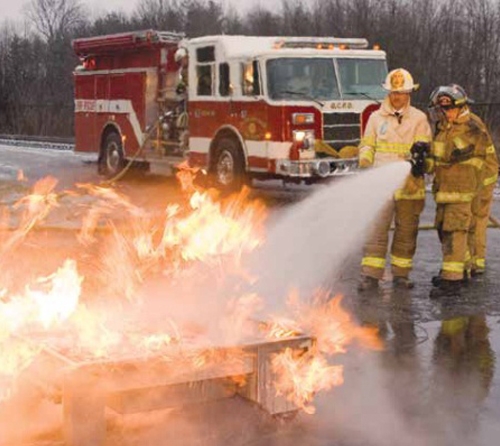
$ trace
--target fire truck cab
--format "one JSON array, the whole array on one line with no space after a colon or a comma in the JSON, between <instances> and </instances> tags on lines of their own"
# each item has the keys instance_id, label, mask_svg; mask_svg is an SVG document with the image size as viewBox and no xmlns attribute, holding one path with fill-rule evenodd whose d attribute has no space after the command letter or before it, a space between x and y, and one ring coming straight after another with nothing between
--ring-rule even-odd
<instances>
[{"instance_id":1,"label":"fire truck cab","mask_svg":"<svg viewBox=\"0 0 500 446\"><path fill-rule=\"evenodd\" d=\"M178 34L150 30L74 40L73 48L83 62L75 71L75 151L99 152L99 170L106 175L113 176L123 168L128 160L140 160L152 164L177 163L187 158L190 165L205 169L220 188L237 188L250 178L311 182L333 176L351 174L357 167L357 156L342 157L342 147L358 145L363 127L370 113L377 108L385 93L381 86L387 73L386 53L377 48L369 49L367 40L353 38L214 36L186 39Z\"/></svg>"}]
</instances>

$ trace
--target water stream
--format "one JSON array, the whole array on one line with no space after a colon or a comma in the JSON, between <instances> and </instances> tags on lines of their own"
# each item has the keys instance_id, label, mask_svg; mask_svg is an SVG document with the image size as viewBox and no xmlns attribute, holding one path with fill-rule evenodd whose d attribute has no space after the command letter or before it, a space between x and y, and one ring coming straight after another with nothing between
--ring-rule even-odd
<instances>
[{"instance_id":1,"label":"water stream","mask_svg":"<svg viewBox=\"0 0 500 446\"><path fill-rule=\"evenodd\" d=\"M256 292L265 299L272 309L280 310L285 297L292 287L298 290L301 296L307 296L318 287L327 282L331 285L336 271L340 269L350 254L357 251L363 244L366 232L384 203L391 198L395 190L400 187L409 172L410 165L404 161L372 169L355 176L335 181L313 193L303 201L289 207L271 227L264 245L250 260L250 269L255 276L259 278L256 284Z\"/></svg>"}]
</instances>

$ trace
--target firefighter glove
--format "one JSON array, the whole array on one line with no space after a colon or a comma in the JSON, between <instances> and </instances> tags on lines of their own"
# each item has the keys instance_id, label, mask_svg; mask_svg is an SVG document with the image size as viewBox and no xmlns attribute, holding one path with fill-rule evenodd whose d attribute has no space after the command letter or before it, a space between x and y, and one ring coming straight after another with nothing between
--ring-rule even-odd
<instances>
[{"instance_id":1,"label":"firefighter glove","mask_svg":"<svg viewBox=\"0 0 500 446\"><path fill-rule=\"evenodd\" d=\"M425 142L418 141L413 144L410 150L411 157L409 161L411 165L411 174L415 177L423 177L425 173L425 161L430 151L430 145Z\"/></svg>"}]
</instances>

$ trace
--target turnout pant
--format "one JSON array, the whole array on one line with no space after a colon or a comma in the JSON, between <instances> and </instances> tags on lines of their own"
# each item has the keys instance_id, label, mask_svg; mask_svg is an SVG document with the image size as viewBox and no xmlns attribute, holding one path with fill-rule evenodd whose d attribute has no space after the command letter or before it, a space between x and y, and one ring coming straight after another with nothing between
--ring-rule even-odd
<instances>
[{"instance_id":1,"label":"turnout pant","mask_svg":"<svg viewBox=\"0 0 500 446\"><path fill-rule=\"evenodd\" d=\"M424 206L424 200L391 200L384 207L378 216L365 244L361 272L364 275L378 279L382 279L385 268L386 257L389 241L389 234L391 223L395 221L395 228L391 248L391 267L393 276L407 278L412 268L412 263L416 248L416 243L418 232L419 218Z\"/></svg>"},{"instance_id":2,"label":"turnout pant","mask_svg":"<svg viewBox=\"0 0 500 446\"><path fill-rule=\"evenodd\" d=\"M471 256L471 262L470 269L475 270L484 271L486 264L486 250L487 228L489 219L495 184L491 184L482 188L475 199L472 205L472 220L468 243L469 249Z\"/></svg>"},{"instance_id":3,"label":"turnout pant","mask_svg":"<svg viewBox=\"0 0 500 446\"><path fill-rule=\"evenodd\" d=\"M438 203L436 210L436 220L435 222L439 238L441 242L443 259L441 277L446 280L454 281L463 279L465 264L468 252L468 236L472 220L472 203Z\"/></svg>"}]
</instances>

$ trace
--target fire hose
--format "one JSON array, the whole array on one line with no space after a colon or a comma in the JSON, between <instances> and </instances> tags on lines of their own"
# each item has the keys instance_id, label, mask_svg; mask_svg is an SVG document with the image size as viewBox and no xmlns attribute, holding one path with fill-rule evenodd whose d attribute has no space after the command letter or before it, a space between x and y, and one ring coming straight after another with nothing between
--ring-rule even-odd
<instances>
[{"instance_id":1,"label":"fire hose","mask_svg":"<svg viewBox=\"0 0 500 446\"><path fill-rule=\"evenodd\" d=\"M496 219L495 217L490 215L489 217L490 223L490 227L494 227L500 229L500 220Z\"/></svg>"}]
</instances>

